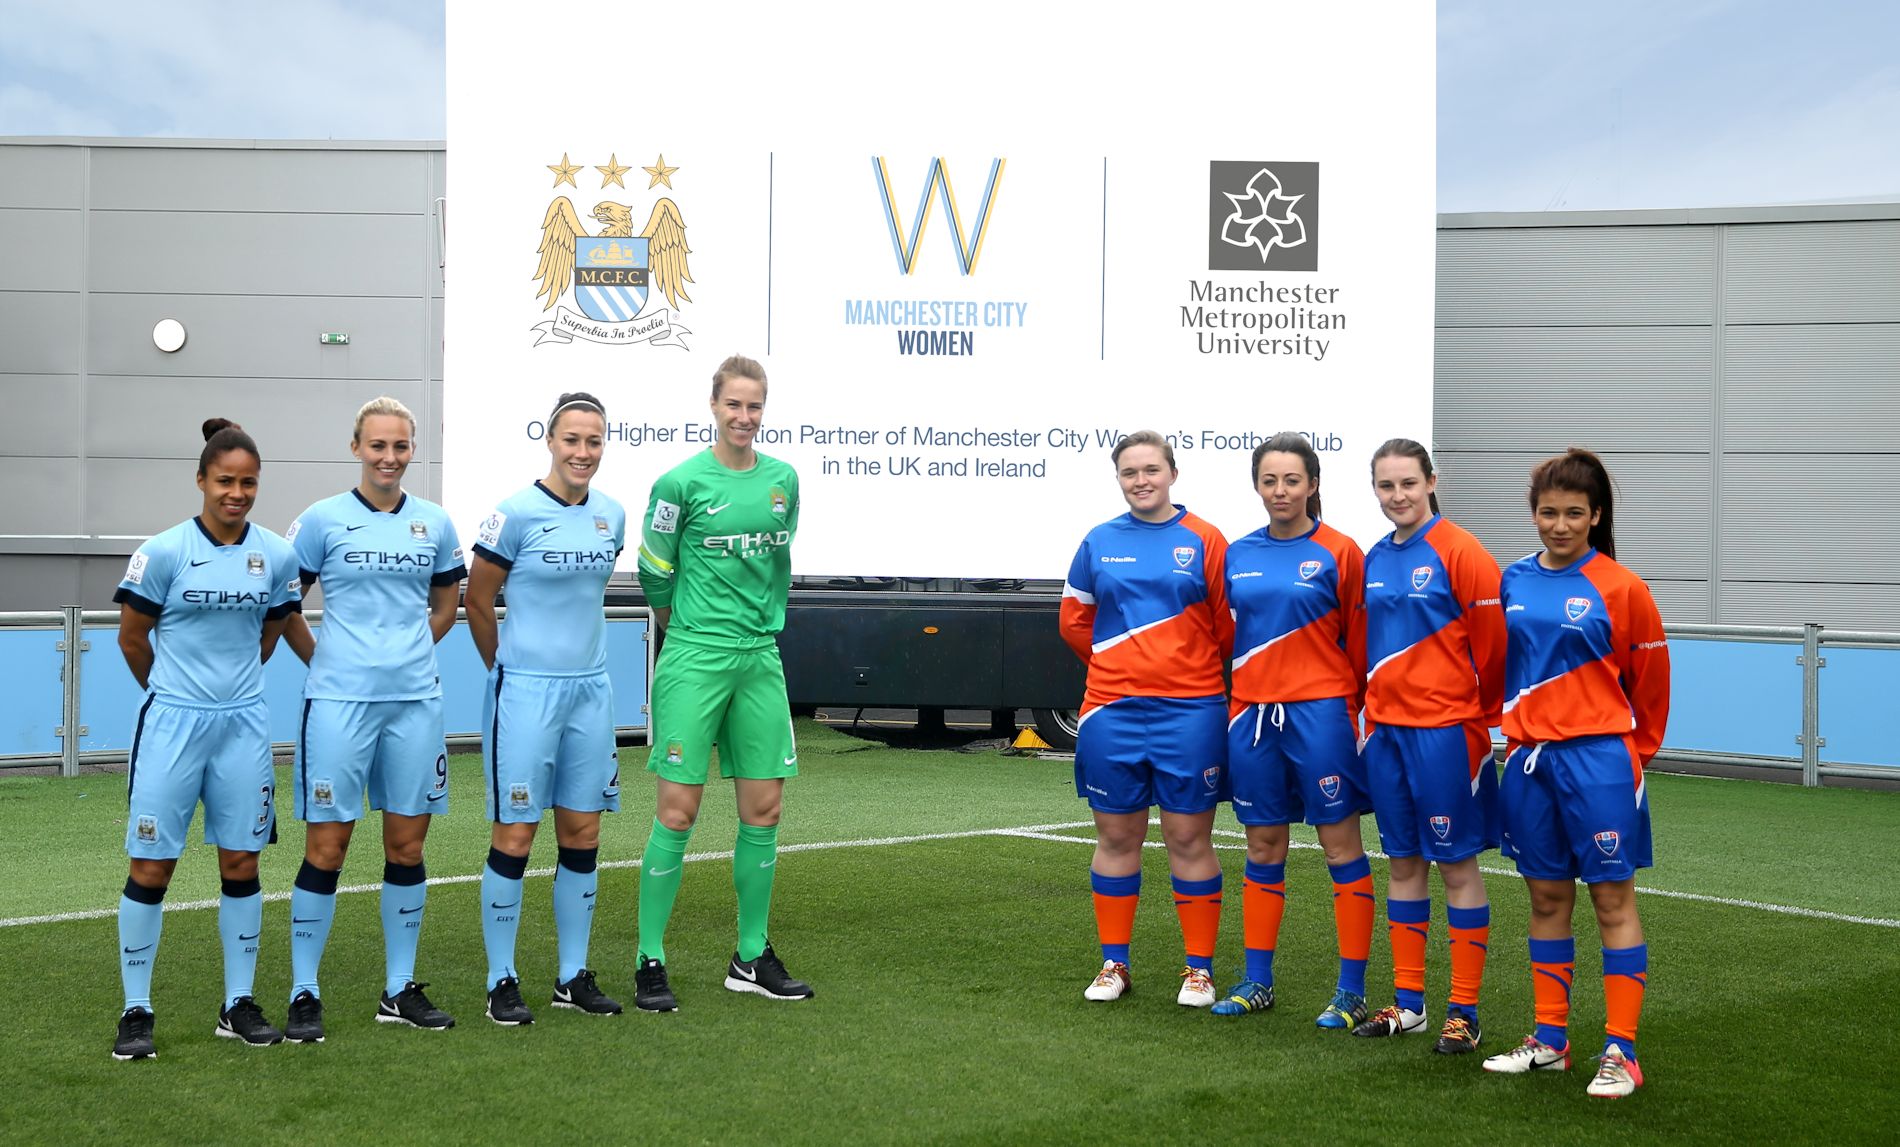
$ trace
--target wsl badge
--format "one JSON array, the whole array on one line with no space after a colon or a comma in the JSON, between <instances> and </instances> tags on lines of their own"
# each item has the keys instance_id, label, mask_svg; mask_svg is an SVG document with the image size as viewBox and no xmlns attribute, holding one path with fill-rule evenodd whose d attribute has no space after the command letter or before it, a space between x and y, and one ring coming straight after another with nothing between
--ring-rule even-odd
<instances>
[{"instance_id":1,"label":"wsl badge","mask_svg":"<svg viewBox=\"0 0 1900 1147\"><path fill-rule=\"evenodd\" d=\"M642 206L600 198L587 211L597 229L591 235L572 199L557 195L547 208L541 224L537 268L532 276L543 311L556 310L554 318L534 325L537 346L550 342L565 345L577 339L602 344L688 347L680 336L693 333L679 322L679 305L693 302L684 285L694 282L688 264L689 251L682 212L673 199L661 196L648 207L646 224L635 233L635 219ZM618 164L616 156L592 169L602 174L600 193L612 185L624 189L628 166ZM577 188L575 174L584 169L563 153L561 163L547 165L557 189L562 183ZM663 156L644 170L651 177L648 186L672 188L671 178L680 168L666 165Z\"/></svg>"}]
</instances>

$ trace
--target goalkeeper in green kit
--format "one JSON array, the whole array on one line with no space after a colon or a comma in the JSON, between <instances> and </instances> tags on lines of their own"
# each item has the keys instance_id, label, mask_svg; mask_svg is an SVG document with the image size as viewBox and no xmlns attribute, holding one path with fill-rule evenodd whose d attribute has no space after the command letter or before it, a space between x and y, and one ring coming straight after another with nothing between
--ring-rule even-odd
<instances>
[{"instance_id":1,"label":"goalkeeper in green kit","mask_svg":"<svg viewBox=\"0 0 1900 1147\"><path fill-rule=\"evenodd\" d=\"M790 465L753 449L766 401L766 373L757 361L733 355L713 375L711 408L717 431L715 445L671 470L655 483L644 519L637 576L666 639L653 681L654 742L647 768L659 777L656 815L641 866L636 1007L649 1012L678 1010L665 970L664 934L682 879L683 860L703 795L712 747L717 744L721 775L735 781L740 824L733 856L733 879L738 901L738 943L724 980L726 988L779 1000L811 999L813 989L789 975L768 941L767 922L777 859L777 833L784 779L797 773L796 751L776 635L783 627L790 576L790 550L799 516L798 476Z\"/></svg>"}]
</instances>

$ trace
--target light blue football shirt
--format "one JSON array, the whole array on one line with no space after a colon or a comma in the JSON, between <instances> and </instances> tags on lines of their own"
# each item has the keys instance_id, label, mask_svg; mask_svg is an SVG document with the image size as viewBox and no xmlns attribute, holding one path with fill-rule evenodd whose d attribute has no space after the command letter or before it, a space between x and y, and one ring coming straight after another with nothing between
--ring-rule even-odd
<instances>
[{"instance_id":1,"label":"light blue football shirt","mask_svg":"<svg viewBox=\"0 0 1900 1147\"><path fill-rule=\"evenodd\" d=\"M286 537L292 543L304 582L321 580L324 612L305 688L306 698L357 701L408 700L441 696L433 636L428 623L431 587L456 584L467 575L457 535L442 506L406 494L392 511L378 511L355 488L312 505L291 526Z\"/></svg>"},{"instance_id":2,"label":"light blue football shirt","mask_svg":"<svg viewBox=\"0 0 1900 1147\"><path fill-rule=\"evenodd\" d=\"M196 516L149 539L132 556L114 599L158 620L153 635L155 661L147 684L160 701L199 707L235 707L261 699L265 685L259 644L265 619L277 620L302 607L297 563L288 541L252 523L235 545L219 545Z\"/></svg>"},{"instance_id":3,"label":"light blue football shirt","mask_svg":"<svg viewBox=\"0 0 1900 1147\"><path fill-rule=\"evenodd\" d=\"M606 664L604 590L625 542L626 514L619 502L594 490L580 504L570 506L539 481L507 499L480 525L474 553L508 570L505 596L506 616L501 625L497 660L504 668L551 675L583 675L604 671Z\"/></svg>"}]
</instances>

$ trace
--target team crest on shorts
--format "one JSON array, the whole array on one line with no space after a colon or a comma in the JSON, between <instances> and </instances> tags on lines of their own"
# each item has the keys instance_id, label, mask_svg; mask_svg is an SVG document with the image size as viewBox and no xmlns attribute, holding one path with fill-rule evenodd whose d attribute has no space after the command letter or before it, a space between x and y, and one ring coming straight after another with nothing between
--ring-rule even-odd
<instances>
[{"instance_id":1,"label":"team crest on shorts","mask_svg":"<svg viewBox=\"0 0 1900 1147\"><path fill-rule=\"evenodd\" d=\"M789 500L786 491L779 487L775 486L770 489L770 508L773 515L783 516L789 512Z\"/></svg>"},{"instance_id":2,"label":"team crest on shorts","mask_svg":"<svg viewBox=\"0 0 1900 1147\"><path fill-rule=\"evenodd\" d=\"M156 817L152 815L139 815L136 822L136 837L139 842L150 844L157 842L157 824Z\"/></svg>"},{"instance_id":3,"label":"team crest on shorts","mask_svg":"<svg viewBox=\"0 0 1900 1147\"><path fill-rule=\"evenodd\" d=\"M1195 548L1184 546L1173 548L1173 558L1178 566L1188 567L1195 557Z\"/></svg>"},{"instance_id":4,"label":"team crest on shorts","mask_svg":"<svg viewBox=\"0 0 1900 1147\"><path fill-rule=\"evenodd\" d=\"M665 759L666 763L675 765L683 763L683 744L677 740L672 740L667 743Z\"/></svg>"},{"instance_id":5,"label":"team crest on shorts","mask_svg":"<svg viewBox=\"0 0 1900 1147\"><path fill-rule=\"evenodd\" d=\"M265 576L265 559L262 551L247 551L246 558L246 567L249 576L261 578Z\"/></svg>"},{"instance_id":6,"label":"team crest on shorts","mask_svg":"<svg viewBox=\"0 0 1900 1147\"><path fill-rule=\"evenodd\" d=\"M1202 775L1209 792L1218 791L1218 784L1221 770L1219 766L1212 766L1205 769Z\"/></svg>"},{"instance_id":7,"label":"team crest on shorts","mask_svg":"<svg viewBox=\"0 0 1900 1147\"><path fill-rule=\"evenodd\" d=\"M593 520L596 531L599 536L605 538L611 538L611 529L607 521L604 517L596 515Z\"/></svg>"},{"instance_id":8,"label":"team crest on shorts","mask_svg":"<svg viewBox=\"0 0 1900 1147\"><path fill-rule=\"evenodd\" d=\"M1429 823L1433 832L1441 841L1447 839L1451 830L1451 820L1449 816L1437 815L1429 818Z\"/></svg>"},{"instance_id":9,"label":"team crest on shorts","mask_svg":"<svg viewBox=\"0 0 1900 1147\"><path fill-rule=\"evenodd\" d=\"M420 541L427 541L428 535L426 523L420 518L410 520L409 529L413 539Z\"/></svg>"},{"instance_id":10,"label":"team crest on shorts","mask_svg":"<svg viewBox=\"0 0 1900 1147\"><path fill-rule=\"evenodd\" d=\"M1329 775L1321 778L1318 783L1322 794L1330 800L1336 798L1340 790L1341 784L1341 778L1337 775Z\"/></svg>"},{"instance_id":11,"label":"team crest on shorts","mask_svg":"<svg viewBox=\"0 0 1900 1147\"><path fill-rule=\"evenodd\" d=\"M1431 567L1427 566L1421 566L1414 569L1411 573L1411 583L1415 591L1423 591L1431 581L1433 574Z\"/></svg>"},{"instance_id":12,"label":"team crest on shorts","mask_svg":"<svg viewBox=\"0 0 1900 1147\"><path fill-rule=\"evenodd\" d=\"M1612 829L1595 833L1594 840L1600 852L1607 857L1615 857L1620 843L1620 834Z\"/></svg>"},{"instance_id":13,"label":"team crest on shorts","mask_svg":"<svg viewBox=\"0 0 1900 1147\"><path fill-rule=\"evenodd\" d=\"M1590 610L1591 604L1587 598L1579 597L1569 597L1565 603L1565 611L1568 618L1573 622L1581 620Z\"/></svg>"},{"instance_id":14,"label":"team crest on shorts","mask_svg":"<svg viewBox=\"0 0 1900 1147\"><path fill-rule=\"evenodd\" d=\"M524 782L513 782L510 788L510 804L512 809L523 810L531 808L532 804L529 785Z\"/></svg>"},{"instance_id":15,"label":"team crest on shorts","mask_svg":"<svg viewBox=\"0 0 1900 1147\"><path fill-rule=\"evenodd\" d=\"M334 788L332 779L317 779L312 782L311 789L311 799L314 806L324 808L334 808Z\"/></svg>"},{"instance_id":16,"label":"team crest on shorts","mask_svg":"<svg viewBox=\"0 0 1900 1147\"><path fill-rule=\"evenodd\" d=\"M1310 580L1320 572L1322 565L1318 560L1309 560L1301 563L1299 573L1303 580Z\"/></svg>"}]
</instances>

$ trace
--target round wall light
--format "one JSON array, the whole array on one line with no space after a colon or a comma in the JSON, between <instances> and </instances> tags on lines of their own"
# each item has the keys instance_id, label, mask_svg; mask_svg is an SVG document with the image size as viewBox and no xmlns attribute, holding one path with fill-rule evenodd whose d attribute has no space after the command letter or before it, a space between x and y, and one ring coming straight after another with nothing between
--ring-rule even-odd
<instances>
[{"instance_id":1,"label":"round wall light","mask_svg":"<svg viewBox=\"0 0 1900 1147\"><path fill-rule=\"evenodd\" d=\"M159 321L153 328L152 337L155 346L164 353L173 353L182 348L186 341L186 330L182 323L175 319L168 318Z\"/></svg>"}]
</instances>

